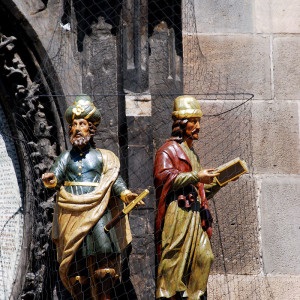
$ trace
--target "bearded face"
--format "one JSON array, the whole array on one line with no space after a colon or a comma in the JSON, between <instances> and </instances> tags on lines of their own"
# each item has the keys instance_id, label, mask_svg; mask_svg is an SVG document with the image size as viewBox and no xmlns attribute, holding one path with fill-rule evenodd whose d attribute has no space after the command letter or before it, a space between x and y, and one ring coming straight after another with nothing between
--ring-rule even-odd
<instances>
[{"instance_id":1,"label":"bearded face","mask_svg":"<svg viewBox=\"0 0 300 300\"><path fill-rule=\"evenodd\" d=\"M184 134L184 140L190 139L191 140L198 140L199 136L200 124L200 118L196 117L192 117L194 118L189 118L187 123L186 126Z\"/></svg>"},{"instance_id":2,"label":"bearded face","mask_svg":"<svg viewBox=\"0 0 300 300\"><path fill-rule=\"evenodd\" d=\"M86 146L89 142L91 137L89 129L89 124L87 120L83 119L74 119L70 130L70 141L72 145L77 147L81 149L82 148Z\"/></svg>"}]
</instances>

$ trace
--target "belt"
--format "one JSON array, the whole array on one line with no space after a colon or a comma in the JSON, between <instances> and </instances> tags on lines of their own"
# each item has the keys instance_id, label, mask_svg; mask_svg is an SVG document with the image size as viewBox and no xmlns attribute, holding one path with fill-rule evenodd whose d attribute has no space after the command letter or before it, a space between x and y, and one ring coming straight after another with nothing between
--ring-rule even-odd
<instances>
[{"instance_id":1,"label":"belt","mask_svg":"<svg viewBox=\"0 0 300 300\"><path fill-rule=\"evenodd\" d=\"M64 186L92 186L96 187L99 186L99 183L95 182L75 182L65 181L64 184Z\"/></svg>"}]
</instances>

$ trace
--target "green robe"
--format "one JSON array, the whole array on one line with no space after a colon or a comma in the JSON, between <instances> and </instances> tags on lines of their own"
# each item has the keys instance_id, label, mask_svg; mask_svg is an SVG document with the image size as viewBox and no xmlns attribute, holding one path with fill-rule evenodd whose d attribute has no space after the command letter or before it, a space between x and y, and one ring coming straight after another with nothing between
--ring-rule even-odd
<instances>
[{"instance_id":1,"label":"green robe","mask_svg":"<svg viewBox=\"0 0 300 300\"><path fill-rule=\"evenodd\" d=\"M119 160L111 151L105 150L87 149L88 151L80 156L73 148L70 152L66 151L58 158L52 169L57 177L59 190L57 197L57 202L56 211L54 215L52 231L52 237L57 247L57 258L60 265L59 270L60 276L65 287L72 293L72 285L69 277L69 273L75 254L81 250L84 256L102 254L107 255L120 253L131 241L131 234L128 221L126 217L119 222L109 236L104 233L103 227L108 220L119 212L119 208L111 194L112 189L118 196L125 187L118 178L120 165ZM80 183L91 182L97 183L97 187L79 185L67 186L65 182L76 182ZM117 274L120 274L120 270L117 270Z\"/></svg>"}]
</instances>

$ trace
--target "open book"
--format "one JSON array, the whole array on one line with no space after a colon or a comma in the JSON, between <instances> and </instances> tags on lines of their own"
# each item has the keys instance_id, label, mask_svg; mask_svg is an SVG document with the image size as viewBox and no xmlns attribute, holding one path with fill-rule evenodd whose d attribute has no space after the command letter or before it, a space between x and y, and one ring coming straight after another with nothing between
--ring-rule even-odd
<instances>
[{"instance_id":1,"label":"open book","mask_svg":"<svg viewBox=\"0 0 300 300\"><path fill-rule=\"evenodd\" d=\"M217 181L220 186L223 186L229 182L237 178L243 174L249 172L248 169L246 162L245 162L238 157L216 168L214 172L216 172L220 173L216 178Z\"/></svg>"}]
</instances>

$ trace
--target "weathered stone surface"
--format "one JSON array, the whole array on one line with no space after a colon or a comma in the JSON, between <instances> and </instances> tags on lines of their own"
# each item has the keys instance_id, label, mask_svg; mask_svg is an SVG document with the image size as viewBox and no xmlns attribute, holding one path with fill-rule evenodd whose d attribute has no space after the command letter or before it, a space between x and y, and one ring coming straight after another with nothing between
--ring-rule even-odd
<instances>
[{"instance_id":1,"label":"weathered stone surface","mask_svg":"<svg viewBox=\"0 0 300 300\"><path fill-rule=\"evenodd\" d=\"M79 59L77 55L77 49L75 45L76 37L75 30L76 24L71 24L72 30L66 30L62 28L60 24L62 15L62 1L53 1L49 4L48 1L36 0L25 1L19 0L12 1L17 5L19 11L12 9L11 10L19 21L19 23L26 31L26 33L31 39L30 43L34 45L36 50L42 58L45 68L49 67L48 72L48 76L54 78L58 77L57 86L61 85L62 89L66 95L72 95L80 93L82 89L82 83ZM12 7L12 3L7 5ZM29 22L31 26L26 23Z\"/></svg>"},{"instance_id":2,"label":"weathered stone surface","mask_svg":"<svg viewBox=\"0 0 300 300\"><path fill-rule=\"evenodd\" d=\"M107 149L111 150L117 155L119 155L119 141L118 132L120 123L125 115L121 116L119 113L119 101L125 100L117 97L118 87L117 76L118 72L117 67L117 57L116 38L110 34L111 26L105 22L101 17L98 23L93 26L93 36L86 36L84 40L83 55L84 60L83 69L83 86L85 87L83 92L93 96L96 105L100 110L102 118L97 137L98 146Z\"/></svg>"},{"instance_id":3,"label":"weathered stone surface","mask_svg":"<svg viewBox=\"0 0 300 300\"><path fill-rule=\"evenodd\" d=\"M185 55L189 55L189 51L197 51L190 46L193 44L192 39L197 38L204 58L197 61L185 61L184 68L190 69L189 75L196 73L197 77L185 78L185 82L195 80L195 89L189 92L197 94L197 93L236 92L246 92L255 94L255 99L271 99L271 93L270 44L269 36L237 35L212 35L214 36L206 35L190 36L184 35Z\"/></svg>"},{"instance_id":4,"label":"weathered stone surface","mask_svg":"<svg viewBox=\"0 0 300 300\"><path fill-rule=\"evenodd\" d=\"M226 275L210 275L208 286L208 297L212 299L233 300L259 299L268 300L299 299L300 283L300 276L284 276L280 275L276 276L268 275L270 276L264 276L260 274L252 276L246 275L236 275L228 274Z\"/></svg>"},{"instance_id":5,"label":"weathered stone surface","mask_svg":"<svg viewBox=\"0 0 300 300\"><path fill-rule=\"evenodd\" d=\"M149 94L147 95L127 95L125 96L126 106L126 116L137 116L135 117L144 116L151 116L151 95Z\"/></svg>"},{"instance_id":6,"label":"weathered stone surface","mask_svg":"<svg viewBox=\"0 0 300 300\"><path fill-rule=\"evenodd\" d=\"M169 136L170 138L172 122L171 115L173 107L173 101L176 96L182 94L182 82L180 77L181 71L181 61L176 55L175 49L173 49L172 30L169 30L164 22L163 22L157 26L157 27L150 39L151 55L149 58L149 72L150 88L152 95L152 124L151 124L153 133L154 147L156 149L162 145Z\"/></svg>"},{"instance_id":7,"label":"weathered stone surface","mask_svg":"<svg viewBox=\"0 0 300 300\"><path fill-rule=\"evenodd\" d=\"M259 274L261 268L260 263L259 242L257 222L256 201L256 197L254 192L255 184L253 177L248 175L244 175L237 181L229 183L216 194L213 199L209 200L210 207L214 219L213 230L214 233L211 241L215 259L212 269L212 274Z\"/></svg>"},{"instance_id":8,"label":"weathered stone surface","mask_svg":"<svg viewBox=\"0 0 300 300\"><path fill-rule=\"evenodd\" d=\"M139 299L154 299L155 283L155 254L153 230L154 222L154 213L153 209L142 208L132 212L129 219L133 236L132 247L132 253L130 257L130 269L132 282Z\"/></svg>"},{"instance_id":9,"label":"weathered stone surface","mask_svg":"<svg viewBox=\"0 0 300 300\"><path fill-rule=\"evenodd\" d=\"M255 0L253 4L255 5L255 15L256 31L263 33L300 33L300 4L298 0L278 1L267 0L265 1Z\"/></svg>"},{"instance_id":10,"label":"weathered stone surface","mask_svg":"<svg viewBox=\"0 0 300 300\"><path fill-rule=\"evenodd\" d=\"M210 100L199 100L204 115L201 120L200 137L198 142L195 142L195 149L200 157L201 164L205 168L214 168L237 157L245 160L251 173L243 176L237 181L230 183L219 191L213 199L209 200L210 206L214 220L213 229L212 245L215 259L212 269L212 274L222 274L226 273L243 274L255 274L259 273L261 268L258 241L257 214L255 188L255 182L252 173L252 169L253 160L251 142L252 128L251 124L252 112L252 100L247 101L251 95L226 95L212 95Z\"/></svg>"},{"instance_id":11,"label":"weathered stone surface","mask_svg":"<svg viewBox=\"0 0 300 300\"><path fill-rule=\"evenodd\" d=\"M300 230L299 226L300 220L300 203L299 199L300 191L300 176L290 176L274 176L270 178L267 176L261 178L261 195L259 201L260 209L261 239L262 245L262 255L264 263L264 272L267 274L281 274L300 275L300 257L299 253L300 245Z\"/></svg>"},{"instance_id":12,"label":"weathered stone surface","mask_svg":"<svg viewBox=\"0 0 300 300\"><path fill-rule=\"evenodd\" d=\"M212 95L212 99L218 99L217 101L205 100L199 100L204 115L201 120L199 141L194 142L194 146L200 158L203 168L216 167L237 157L239 157L247 162L250 169L253 161L251 143L252 128L251 125L251 114L252 100L246 101L252 96L248 94L242 95Z\"/></svg>"},{"instance_id":13,"label":"weathered stone surface","mask_svg":"<svg viewBox=\"0 0 300 300\"><path fill-rule=\"evenodd\" d=\"M273 55L274 77L274 89L275 99L280 100L299 100L300 98L300 51L299 52L300 44L300 36L276 36L273 40ZM300 18L300 4L299 6L299 20Z\"/></svg>"},{"instance_id":14,"label":"weathered stone surface","mask_svg":"<svg viewBox=\"0 0 300 300\"><path fill-rule=\"evenodd\" d=\"M155 291L155 283L154 279L155 275L155 271L154 252L150 252L140 255L131 256L131 262L133 259L131 270L131 276L134 287L139 299L151 300L155 299L154 295ZM149 243L145 238L139 245L139 247L145 247L142 245ZM151 242L152 235L151 234L150 239ZM134 243L132 247L135 247Z\"/></svg>"},{"instance_id":15,"label":"weathered stone surface","mask_svg":"<svg viewBox=\"0 0 300 300\"><path fill-rule=\"evenodd\" d=\"M9 123L5 116L1 106L0 107L0 187L1 191L0 202L0 208L1 256L0 279L0 299L2 300L9 299L12 295L12 291L14 284L18 279L17 277L20 273L19 266L23 266L20 260L22 257L22 251L24 228L24 214L22 202L22 196L21 171L15 146L11 138L12 134L9 127Z\"/></svg>"},{"instance_id":16,"label":"weathered stone surface","mask_svg":"<svg viewBox=\"0 0 300 300\"><path fill-rule=\"evenodd\" d=\"M260 173L264 174L268 173L275 174L300 174L300 160L299 153L300 149L299 130L299 105L295 102L290 102L286 101L281 103L270 101L272 102L254 102L253 107L252 141L253 145L253 157L255 173Z\"/></svg>"},{"instance_id":17,"label":"weathered stone surface","mask_svg":"<svg viewBox=\"0 0 300 300\"><path fill-rule=\"evenodd\" d=\"M153 176L152 178L153 170L153 154L152 145L138 145L130 144L128 147L128 165L130 166L128 170L128 181L129 187L137 192L142 192L142 190L147 189L153 192L152 185L153 187ZM145 203L146 207L150 207L153 208L155 204L154 201L149 199Z\"/></svg>"},{"instance_id":18,"label":"weathered stone surface","mask_svg":"<svg viewBox=\"0 0 300 300\"><path fill-rule=\"evenodd\" d=\"M146 205L132 211L129 218L134 241L132 243L133 249L130 261L130 266L132 282L138 295L138 299L154 299L154 245L153 232L154 220L154 210L155 204L152 187L153 183L152 173L153 159L152 131L151 124L151 117L127 116L127 127L128 133L127 137L128 141L127 157L128 171L128 185L134 192L139 193L146 188L150 190L150 194L143 200Z\"/></svg>"},{"instance_id":19,"label":"weathered stone surface","mask_svg":"<svg viewBox=\"0 0 300 300\"><path fill-rule=\"evenodd\" d=\"M151 154L152 146L152 130L151 125L152 117L135 117L129 116L131 117L127 117L128 135L129 144L133 146L142 146L146 148L148 155L145 156L151 158L152 156L152 152Z\"/></svg>"},{"instance_id":20,"label":"weathered stone surface","mask_svg":"<svg viewBox=\"0 0 300 300\"><path fill-rule=\"evenodd\" d=\"M148 57L149 53L148 48L148 41L147 37L148 27L148 1L141 1L138 6L134 1L128 0L123 2L122 19L122 49L124 88L125 90L135 92L143 92L148 90L149 86ZM137 22L132 22L132 20L140 20Z\"/></svg>"},{"instance_id":21,"label":"weathered stone surface","mask_svg":"<svg viewBox=\"0 0 300 300\"><path fill-rule=\"evenodd\" d=\"M135 210L131 212L129 217L132 234L136 237L142 237L145 235L149 235L153 234L154 230L154 220L155 214L154 209L148 208L143 206L143 207L136 209ZM144 249L140 249L140 251L145 252L146 249L150 247L151 249L154 245L145 245ZM145 202L149 201L153 201L153 197L151 196L147 196L144 201ZM139 253L139 251L137 248L136 252Z\"/></svg>"},{"instance_id":22,"label":"weathered stone surface","mask_svg":"<svg viewBox=\"0 0 300 300\"><path fill-rule=\"evenodd\" d=\"M152 111L153 109L152 118L152 126L154 142L155 151L171 136L172 128L172 122L173 122L171 117L173 105L173 97L165 95L166 96L158 96L152 97L153 101Z\"/></svg>"},{"instance_id":23,"label":"weathered stone surface","mask_svg":"<svg viewBox=\"0 0 300 300\"><path fill-rule=\"evenodd\" d=\"M254 1L229 1L225 0L219 1L195 1L195 8L196 24L198 32L225 33L247 32L270 33L300 33L300 5L298 0L290 0L286 2L269 0L263 1L258 0Z\"/></svg>"},{"instance_id":24,"label":"weathered stone surface","mask_svg":"<svg viewBox=\"0 0 300 300\"><path fill-rule=\"evenodd\" d=\"M127 137L129 142L127 151L128 155L127 160L129 168L128 171L128 183L130 188L134 188L136 192L140 192L147 188L151 193L145 200L145 208L153 208L155 205L155 201L153 201L152 189L153 183L153 179L152 175L153 171L153 149L152 138L151 117L127 117L128 135Z\"/></svg>"},{"instance_id":25,"label":"weathered stone surface","mask_svg":"<svg viewBox=\"0 0 300 300\"><path fill-rule=\"evenodd\" d=\"M216 0L212 1L208 0L202 1L194 1L194 7L196 20L197 32L213 33L238 32L240 33L245 32L251 32L253 29L253 20L252 16L253 4L251 1L240 1Z\"/></svg>"},{"instance_id":26,"label":"weathered stone surface","mask_svg":"<svg viewBox=\"0 0 300 300\"><path fill-rule=\"evenodd\" d=\"M287 2L273 1L253 1L245 15L245 22L230 28L235 21L233 9L230 14L234 19L217 28L224 20L217 8L201 3L195 4L206 8L207 12L196 12L197 16L201 15L208 21L204 24L197 19L198 30L205 33L199 36L201 50L198 61L191 55L185 65L190 71L184 73L197 74L194 85L194 93L203 93L234 90L249 92L255 95L254 99L263 101L252 101L251 116L244 119L245 114L235 110L236 119L232 118L226 124L227 114L214 120L219 124L216 133L213 119L203 117L202 122L203 135L198 147L204 163L217 162L215 155L225 156L231 153L236 154L236 145L241 141L241 148L245 149L256 173L268 174L267 184L265 177L255 185L253 178L248 182L252 196L244 197L248 187L237 188L238 194L246 202L243 220L249 220L246 225L239 227L238 231L251 232L255 235L246 235L247 243L241 247L251 245L250 239L258 246L261 238L263 255L261 259L259 247L248 256L239 259L239 248L241 244L233 240L238 237L226 236L224 232L215 232L212 241L216 257L213 272L225 272L227 276L210 275L209 296L213 299L297 299L299 292L299 276L293 277L289 274L300 274L294 264L300 265L294 257L299 246L298 231L298 194L299 178L275 175L279 174L299 174L300 167L299 156L299 93L298 51L299 47L298 35L283 36L277 35L273 37L268 33L299 33L299 3L292 0ZM218 220L225 222L227 218L233 221L226 227L233 227L241 221L236 204L229 200L229 208L233 209L233 214L226 211L227 207L218 207L214 213L219 213ZM229 106L227 101L210 103L208 101L203 103L204 112L214 113L220 111L224 103L224 108ZM274 273L285 273L285 276L237 276L243 270L258 275L263 265L265 269ZM261 223L256 223L266 228L252 227L251 217L257 222L256 190L261 192L259 204L261 208ZM185 35L185 58L195 49L192 39ZM259 32L265 35L226 35L227 32L248 32L243 30L248 30L253 33ZM239 181L225 187L215 198L236 184L240 184L248 177L244 176ZM243 130L234 128L239 125L245 129L248 123L250 136L244 136ZM221 19L208 26L210 19L214 20L214 14ZM282 201L289 206L288 210L280 209ZM236 136L231 146L226 140ZM224 128L223 138L220 133L218 128ZM223 228L220 224L215 224L216 228ZM262 210L269 216L264 218ZM237 4L237 10L244 4ZM232 270L236 275L228 275ZM216 36L217 32L226 34ZM192 76L184 81L193 80ZM214 200L219 206L221 201ZM233 255L231 260L226 254ZM209 136L213 136L213 140L209 141ZM279 226L278 220L284 220ZM223 243L217 244L219 238ZM241 45L236 44L236 38ZM220 150L225 148L225 154ZM229 248L230 242L234 248ZM271 99L276 101L266 101Z\"/></svg>"}]
</instances>

